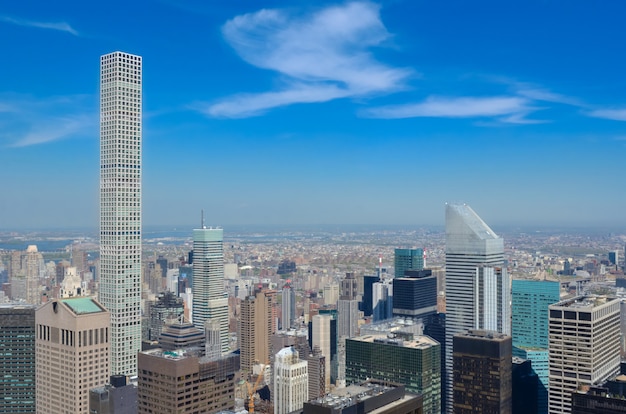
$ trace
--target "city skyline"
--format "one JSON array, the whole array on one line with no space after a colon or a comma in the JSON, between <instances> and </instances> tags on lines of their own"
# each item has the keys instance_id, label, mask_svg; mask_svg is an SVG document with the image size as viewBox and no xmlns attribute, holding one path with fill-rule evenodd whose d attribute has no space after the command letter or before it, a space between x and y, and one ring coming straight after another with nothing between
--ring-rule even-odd
<instances>
[{"instance_id":1,"label":"city skyline","mask_svg":"<svg viewBox=\"0 0 626 414\"><path fill-rule=\"evenodd\" d=\"M205 5L201 2L143 1L124 6L125 14L119 15L114 4L95 13L93 5L68 0L52 5L41 2L5 4L0 9L0 36L15 40L1 46L12 62L0 69L0 177L5 185L0 211L0 228L95 227L98 220L98 56L118 50L144 56L144 224L190 224L203 207L211 224L443 224L442 204L462 200L476 208L493 226L522 224L626 227L620 208L626 197L613 188L626 152L626 84L622 80L626 60L615 52L625 34L619 20L626 8L622 3L604 3L601 8L577 0L565 6L534 1L502 4L488 0L470 4L454 1L437 4L404 1L315 3L304 0L294 3L267 1L260 5ZM406 192L406 179L415 183L416 191Z\"/></svg>"}]
</instances>

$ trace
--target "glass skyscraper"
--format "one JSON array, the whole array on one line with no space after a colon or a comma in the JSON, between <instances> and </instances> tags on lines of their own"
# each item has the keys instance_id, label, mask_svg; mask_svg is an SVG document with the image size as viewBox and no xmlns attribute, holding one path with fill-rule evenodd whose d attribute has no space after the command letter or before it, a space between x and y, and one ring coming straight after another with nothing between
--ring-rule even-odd
<instances>
[{"instance_id":1,"label":"glass skyscraper","mask_svg":"<svg viewBox=\"0 0 626 414\"><path fill-rule=\"evenodd\" d=\"M193 230L193 285L192 289L193 297L192 317L194 325L203 331L206 320L218 320L220 324L220 341L222 345L222 354L229 351L229 321L228 298L224 288L224 265L223 242L223 229L219 228L204 228Z\"/></svg>"},{"instance_id":2,"label":"glass skyscraper","mask_svg":"<svg viewBox=\"0 0 626 414\"><path fill-rule=\"evenodd\" d=\"M142 57L121 52L114 52L101 57L100 66L100 273L99 300L111 313L111 374L137 375L137 353L141 347L141 157L142 131Z\"/></svg>"},{"instance_id":3,"label":"glass skyscraper","mask_svg":"<svg viewBox=\"0 0 626 414\"><path fill-rule=\"evenodd\" d=\"M418 249L395 249L394 262L394 277L396 278L403 277L406 270L424 270L424 250L420 248Z\"/></svg>"},{"instance_id":4,"label":"glass skyscraper","mask_svg":"<svg viewBox=\"0 0 626 414\"><path fill-rule=\"evenodd\" d=\"M452 409L452 364L453 336L459 333L464 333L472 329L484 329L510 335L510 295L508 274L505 266L503 239L496 235L490 227L466 204L447 204L446 209L446 372L447 408L450 413Z\"/></svg>"},{"instance_id":5,"label":"glass skyscraper","mask_svg":"<svg viewBox=\"0 0 626 414\"><path fill-rule=\"evenodd\" d=\"M532 369L537 375L539 380L538 401L538 414L546 414L548 410L549 367L548 362L548 348L549 342L548 331L549 315L548 310L549 306L560 301L560 283L555 281L512 280L512 325L513 355L532 361Z\"/></svg>"}]
</instances>

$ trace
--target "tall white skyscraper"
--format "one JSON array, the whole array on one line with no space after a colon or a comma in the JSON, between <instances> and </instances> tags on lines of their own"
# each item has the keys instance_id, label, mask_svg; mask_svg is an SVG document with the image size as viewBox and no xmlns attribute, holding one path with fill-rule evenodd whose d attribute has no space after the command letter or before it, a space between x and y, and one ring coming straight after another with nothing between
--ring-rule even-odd
<instances>
[{"instance_id":1,"label":"tall white skyscraper","mask_svg":"<svg viewBox=\"0 0 626 414\"><path fill-rule=\"evenodd\" d=\"M219 228L207 228L203 226L203 228L193 230L193 310L192 319L195 326L203 330L207 320L217 320L220 324L220 335L222 354L229 351L229 322L228 299L224 286L223 229Z\"/></svg>"},{"instance_id":2,"label":"tall white skyscraper","mask_svg":"<svg viewBox=\"0 0 626 414\"><path fill-rule=\"evenodd\" d=\"M317 347L325 358L325 374L326 372L325 381L325 389L330 390L331 366L331 316L327 314L319 314L312 317L312 339L311 341L313 350Z\"/></svg>"},{"instance_id":3,"label":"tall white skyscraper","mask_svg":"<svg viewBox=\"0 0 626 414\"><path fill-rule=\"evenodd\" d=\"M507 271L504 265L504 248L503 239L496 235L482 219L466 204L447 204L446 209L446 396L448 412L452 412L453 336L459 333L464 333L471 329L486 329L510 335L510 289Z\"/></svg>"},{"instance_id":4,"label":"tall white skyscraper","mask_svg":"<svg viewBox=\"0 0 626 414\"><path fill-rule=\"evenodd\" d=\"M111 314L111 374L137 375L137 354L140 349L141 333L141 186L142 98L142 57L121 52L114 52L101 57L100 66L100 271L99 300Z\"/></svg>"},{"instance_id":5,"label":"tall white skyscraper","mask_svg":"<svg viewBox=\"0 0 626 414\"><path fill-rule=\"evenodd\" d=\"M308 401L309 397L308 392L308 362L300 359L298 352L294 347L285 347L276 354L274 368L274 414L285 414L293 412L302 408L304 403Z\"/></svg>"}]
</instances>

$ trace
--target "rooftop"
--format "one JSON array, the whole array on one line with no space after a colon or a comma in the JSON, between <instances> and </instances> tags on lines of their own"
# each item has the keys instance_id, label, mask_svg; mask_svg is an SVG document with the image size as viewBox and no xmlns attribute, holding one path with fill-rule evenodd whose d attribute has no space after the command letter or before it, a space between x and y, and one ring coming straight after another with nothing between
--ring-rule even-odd
<instances>
[{"instance_id":1,"label":"rooftop","mask_svg":"<svg viewBox=\"0 0 626 414\"><path fill-rule=\"evenodd\" d=\"M106 309L96 302L93 298L87 297L80 297L76 298L61 299L61 301L71 309L74 313L78 315L95 313L106 312Z\"/></svg>"},{"instance_id":2,"label":"rooftop","mask_svg":"<svg viewBox=\"0 0 626 414\"><path fill-rule=\"evenodd\" d=\"M577 308L586 308L590 309L596 307L618 300L617 298L613 297L604 296L588 295L583 296L579 296L562 301L550 306L558 307Z\"/></svg>"},{"instance_id":3,"label":"rooftop","mask_svg":"<svg viewBox=\"0 0 626 414\"><path fill-rule=\"evenodd\" d=\"M386 345L418 349L426 349L439 344L437 341L427 336L414 336L412 340L410 340L399 338L392 334L386 334L382 333L380 334L371 334L353 338L349 338L352 340L373 343L378 343Z\"/></svg>"}]
</instances>

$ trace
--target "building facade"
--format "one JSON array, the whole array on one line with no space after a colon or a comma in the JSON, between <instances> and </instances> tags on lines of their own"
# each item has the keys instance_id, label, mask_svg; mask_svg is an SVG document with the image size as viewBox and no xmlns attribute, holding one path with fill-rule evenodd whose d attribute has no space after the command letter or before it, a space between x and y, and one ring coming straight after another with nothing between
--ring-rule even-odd
<instances>
[{"instance_id":1,"label":"building facade","mask_svg":"<svg viewBox=\"0 0 626 414\"><path fill-rule=\"evenodd\" d=\"M436 414L441 413L441 393L440 344L427 336L397 335L382 333L383 334L367 335L346 340L346 384L358 383L371 378L392 383L403 384L409 392L423 395L423 413Z\"/></svg>"},{"instance_id":2,"label":"building facade","mask_svg":"<svg viewBox=\"0 0 626 414\"><path fill-rule=\"evenodd\" d=\"M300 359L298 352L294 347L287 347L279 351L276 355L274 365L274 414L287 414L297 410L301 409L304 403L309 400L309 393L308 366L307 361Z\"/></svg>"},{"instance_id":3,"label":"building facade","mask_svg":"<svg viewBox=\"0 0 626 414\"><path fill-rule=\"evenodd\" d=\"M618 299L609 297L586 295L562 301L549 306L549 414L571 413L572 394L580 385L597 385L620 371L619 339L620 308Z\"/></svg>"},{"instance_id":4,"label":"building facade","mask_svg":"<svg viewBox=\"0 0 626 414\"><path fill-rule=\"evenodd\" d=\"M394 278L404 277L406 270L414 270L419 271L424 269L424 250L420 248L416 249L400 249L396 248L394 252Z\"/></svg>"},{"instance_id":5,"label":"building facade","mask_svg":"<svg viewBox=\"0 0 626 414\"><path fill-rule=\"evenodd\" d=\"M560 283L555 281L512 280L512 322L511 326L514 356L532 361L532 368L537 374L539 380L537 393L538 399L538 414L548 414L548 389L549 385L548 350L548 307L560 301Z\"/></svg>"},{"instance_id":6,"label":"building facade","mask_svg":"<svg viewBox=\"0 0 626 414\"><path fill-rule=\"evenodd\" d=\"M149 414L215 413L220 411L231 410L235 409L235 382L239 366L239 355L230 353L213 360L200 356L195 351L188 351L184 349L173 351L165 351L161 349L148 350L138 354L138 414Z\"/></svg>"},{"instance_id":7,"label":"building facade","mask_svg":"<svg viewBox=\"0 0 626 414\"><path fill-rule=\"evenodd\" d=\"M454 335L473 329L486 329L510 335L510 294L508 273L505 267L503 239L496 235L486 223L466 204L447 204L446 209L446 275L445 279L446 291L446 366L447 411L452 412L452 348Z\"/></svg>"},{"instance_id":8,"label":"building facade","mask_svg":"<svg viewBox=\"0 0 626 414\"><path fill-rule=\"evenodd\" d=\"M127 53L115 52L101 57L100 64L100 268L99 301L111 314L111 368L113 374L136 375L137 353L141 347L141 274L142 148L142 57Z\"/></svg>"},{"instance_id":9,"label":"building facade","mask_svg":"<svg viewBox=\"0 0 626 414\"><path fill-rule=\"evenodd\" d=\"M239 333L239 340L241 359L241 370L244 375L249 375L253 372L252 367L256 364L269 364L271 355L270 352L270 338L272 334L272 309L274 296L272 292L259 290L253 295L248 296L242 301L241 306Z\"/></svg>"},{"instance_id":10,"label":"building facade","mask_svg":"<svg viewBox=\"0 0 626 414\"><path fill-rule=\"evenodd\" d=\"M106 385L110 375L110 353L111 315L102 305L92 298L82 297L56 300L46 303L37 309L35 318L36 322L35 356L36 362L36 405L38 414L56 413L87 414L89 410L89 389Z\"/></svg>"},{"instance_id":11,"label":"building facade","mask_svg":"<svg viewBox=\"0 0 626 414\"><path fill-rule=\"evenodd\" d=\"M491 331L471 330L467 332L455 335L453 343L453 413L459 414L490 413L511 414L512 410L512 344L510 336Z\"/></svg>"},{"instance_id":12,"label":"building facade","mask_svg":"<svg viewBox=\"0 0 626 414\"><path fill-rule=\"evenodd\" d=\"M229 349L229 317L228 298L224 286L223 229L202 227L204 228L193 230L193 308L192 321L198 328L203 330L205 321L214 319L220 321L220 337L222 345L222 352L226 353Z\"/></svg>"},{"instance_id":13,"label":"building facade","mask_svg":"<svg viewBox=\"0 0 626 414\"><path fill-rule=\"evenodd\" d=\"M35 385L35 305L0 305L0 373L0 409L0 413L10 413L19 414L36 412L35 398L36 394Z\"/></svg>"}]
</instances>

